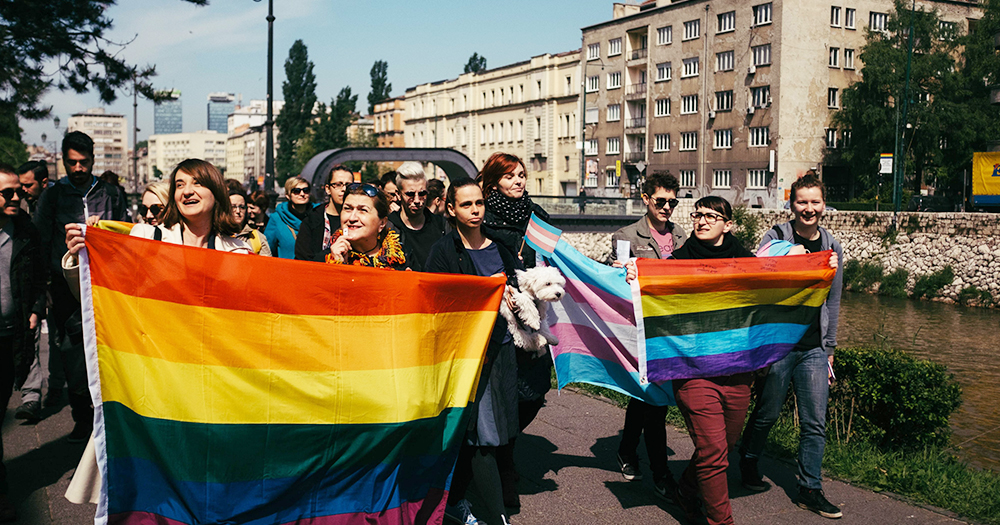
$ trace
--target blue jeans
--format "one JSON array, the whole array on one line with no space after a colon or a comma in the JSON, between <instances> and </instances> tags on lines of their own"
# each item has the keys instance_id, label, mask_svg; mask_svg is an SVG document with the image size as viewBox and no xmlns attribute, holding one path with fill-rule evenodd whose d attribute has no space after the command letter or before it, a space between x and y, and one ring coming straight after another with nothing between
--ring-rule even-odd
<instances>
[{"instance_id":1,"label":"blue jeans","mask_svg":"<svg viewBox=\"0 0 1000 525\"><path fill-rule=\"evenodd\" d=\"M751 459L759 457L765 446L768 434L779 416L791 382L796 396L800 427L800 438L798 456L798 485L811 489L821 489L821 470L826 436L825 429L827 405L829 392L827 354L821 347L808 350L794 350L781 360L771 365L770 371L763 381L758 381L756 404L744 431L741 449L743 455Z\"/></svg>"}]
</instances>

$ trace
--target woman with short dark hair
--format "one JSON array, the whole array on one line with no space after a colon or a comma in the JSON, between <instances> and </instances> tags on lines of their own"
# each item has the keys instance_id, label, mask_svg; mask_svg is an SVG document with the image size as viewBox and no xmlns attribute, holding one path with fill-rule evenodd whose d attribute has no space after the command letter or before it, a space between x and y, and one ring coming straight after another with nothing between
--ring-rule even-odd
<instances>
[{"instance_id":1,"label":"woman with short dark hair","mask_svg":"<svg viewBox=\"0 0 1000 525\"><path fill-rule=\"evenodd\" d=\"M389 200L383 191L369 183L352 183L347 186L341 213L341 228L334 233L330 251L326 256L326 263L403 270L407 268L408 260L398 233L388 226Z\"/></svg>"}]
</instances>

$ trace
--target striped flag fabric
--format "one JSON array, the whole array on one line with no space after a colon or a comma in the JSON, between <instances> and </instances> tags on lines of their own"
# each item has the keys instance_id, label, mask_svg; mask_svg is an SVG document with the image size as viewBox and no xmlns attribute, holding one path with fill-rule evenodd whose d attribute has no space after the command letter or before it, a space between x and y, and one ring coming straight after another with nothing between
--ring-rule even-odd
<instances>
[{"instance_id":1,"label":"striped flag fabric","mask_svg":"<svg viewBox=\"0 0 1000 525\"><path fill-rule=\"evenodd\" d=\"M559 389L571 383L586 383L608 388L657 406L675 405L671 384L641 384L640 379L636 324L631 290L625 279L625 269L606 266L586 257L563 240L559 240L552 255L544 258L546 265L557 267L566 279L566 293L561 301L553 303L549 317L551 331L561 341L552 348Z\"/></svg>"},{"instance_id":2,"label":"striped flag fabric","mask_svg":"<svg viewBox=\"0 0 1000 525\"><path fill-rule=\"evenodd\" d=\"M720 376L758 370L784 357L802 337L809 325L817 319L828 294L835 272L829 265L830 251L811 254L780 257L687 260L664 260L638 259L637 264L641 315L638 324L641 375L650 382Z\"/></svg>"},{"instance_id":3,"label":"striped flag fabric","mask_svg":"<svg viewBox=\"0 0 1000 525\"><path fill-rule=\"evenodd\" d=\"M103 485L96 523L139 524L251 523L255 524L440 523L457 454L503 290L504 279L333 266L191 248L88 228L80 264L88 374L95 407L95 444Z\"/></svg>"},{"instance_id":4,"label":"striped flag fabric","mask_svg":"<svg viewBox=\"0 0 1000 525\"><path fill-rule=\"evenodd\" d=\"M541 219L533 212L526 229L525 238L525 242L542 255L552 255L560 238L562 231L550 225Z\"/></svg>"}]
</instances>

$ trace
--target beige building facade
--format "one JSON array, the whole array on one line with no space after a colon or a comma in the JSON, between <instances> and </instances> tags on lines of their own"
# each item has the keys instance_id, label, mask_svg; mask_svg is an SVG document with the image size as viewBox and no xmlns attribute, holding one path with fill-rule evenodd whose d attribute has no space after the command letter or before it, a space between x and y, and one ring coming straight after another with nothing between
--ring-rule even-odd
<instances>
[{"instance_id":1,"label":"beige building facade","mask_svg":"<svg viewBox=\"0 0 1000 525\"><path fill-rule=\"evenodd\" d=\"M123 180L129 175L128 162L128 153L129 149L127 120L123 115L107 113L103 108L92 108L83 113L78 113L71 116L68 123L68 132L79 131L85 133L94 140L94 165L91 171L98 176L109 170L119 175Z\"/></svg>"},{"instance_id":2,"label":"beige building facade","mask_svg":"<svg viewBox=\"0 0 1000 525\"><path fill-rule=\"evenodd\" d=\"M526 163L529 193L535 195L576 195L578 191L579 163L577 140L579 133L579 50L564 53L540 55L525 61L481 72L464 74L454 79L419 85L407 90L405 96L404 141L407 147L448 147L464 153L480 168L494 152L500 151L517 155Z\"/></svg>"},{"instance_id":3,"label":"beige building facade","mask_svg":"<svg viewBox=\"0 0 1000 525\"><path fill-rule=\"evenodd\" d=\"M376 147L381 148L405 148L405 97L397 97L375 104L372 118L374 122L373 132L376 140ZM402 162L393 162L391 163L379 163L383 169L396 169Z\"/></svg>"},{"instance_id":4,"label":"beige building facade","mask_svg":"<svg viewBox=\"0 0 1000 525\"><path fill-rule=\"evenodd\" d=\"M173 134L151 135L148 139L148 171L153 179L158 170L165 179L176 165L184 160L192 158L202 159L221 169L226 169L226 136L212 130L203 130L198 132Z\"/></svg>"},{"instance_id":5,"label":"beige building facade","mask_svg":"<svg viewBox=\"0 0 1000 525\"><path fill-rule=\"evenodd\" d=\"M681 181L681 196L719 195L738 205L778 207L787 199L790 185L810 168L819 171L835 194L846 171L838 166L822 166L826 153L853 138L831 127L831 114L841 107L842 90L861 79L861 55L866 29L883 30L893 6L892 0L774 0L770 2L730 0L656 0L637 5L614 4L612 20L584 28L581 64L585 68L586 164L585 188L600 193L628 184L625 174L668 170ZM963 33L982 13L972 1L917 1L917 7L932 8ZM623 166L620 178L616 176L619 161Z\"/></svg>"}]
</instances>

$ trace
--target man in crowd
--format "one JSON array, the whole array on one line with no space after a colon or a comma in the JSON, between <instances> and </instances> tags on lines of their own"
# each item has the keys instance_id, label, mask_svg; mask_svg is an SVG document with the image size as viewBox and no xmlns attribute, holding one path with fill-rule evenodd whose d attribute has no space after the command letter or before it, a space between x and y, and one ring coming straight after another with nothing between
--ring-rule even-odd
<instances>
[{"instance_id":1,"label":"man in crowd","mask_svg":"<svg viewBox=\"0 0 1000 525\"><path fill-rule=\"evenodd\" d=\"M798 461L798 505L828 518L840 518L843 512L823 495L821 469L826 437L825 427L828 398L836 340L842 285L843 254L841 244L818 223L825 210L825 186L814 174L807 174L792 184L790 192L790 207L793 214L793 221L777 225L767 232L761 242L762 246L773 240L787 240L803 246L811 253L833 249L840 260L827 300L822 306L819 319L810 326L797 346L783 359L771 365L766 376L755 383L756 400L755 407L746 425L742 438L740 467L743 486L749 490L762 491L769 489L758 471L758 461L766 443L768 434L778 417L791 383L794 388L800 425Z\"/></svg>"},{"instance_id":2,"label":"man in crowd","mask_svg":"<svg viewBox=\"0 0 1000 525\"><path fill-rule=\"evenodd\" d=\"M39 197L48 185L48 170L47 163L43 160L31 161L24 164L18 169L20 183L26 194L22 202L22 208L30 214L33 214L38 202Z\"/></svg>"},{"instance_id":3,"label":"man in crowd","mask_svg":"<svg viewBox=\"0 0 1000 525\"><path fill-rule=\"evenodd\" d=\"M377 185L385 192L389 199L390 203L390 212L396 212L400 210L401 206L400 206L398 190L396 182L397 175L397 171L391 171L382 175Z\"/></svg>"},{"instance_id":4,"label":"man in crowd","mask_svg":"<svg viewBox=\"0 0 1000 525\"><path fill-rule=\"evenodd\" d=\"M91 173L94 162L93 140L81 131L67 133L62 144L63 162L67 175L42 194L33 220L41 236L43 254L51 271L50 291L52 306L48 319L51 363L54 354L61 359L61 368L68 386L70 406L76 426L67 440L72 443L82 443L88 440L92 430L93 414L86 372L82 334L81 306L74 296L62 274L61 260L67 249L65 243L65 225L71 223L83 223L87 218L94 217L101 220L127 221L126 206L117 188L100 180ZM54 389L50 371L50 389L47 398L62 394Z\"/></svg>"},{"instance_id":5,"label":"man in crowd","mask_svg":"<svg viewBox=\"0 0 1000 525\"><path fill-rule=\"evenodd\" d=\"M686 241L686 234L683 228L669 220L678 203L679 182L672 174L657 172L644 181L642 198L648 212L638 221L615 232L612 237L612 259L617 260L617 245L620 240L630 241L630 257L666 259ZM676 484L667 466L667 449L665 423L667 406L654 406L631 397L626 412L622 439L619 446L618 460L624 479L631 481L641 479L637 453L640 436L644 433L647 452L653 477L655 491L663 497L672 499Z\"/></svg>"},{"instance_id":6,"label":"man in crowd","mask_svg":"<svg viewBox=\"0 0 1000 525\"><path fill-rule=\"evenodd\" d=\"M328 196L328 203L324 206L317 206L307 213L300 226L295 245L295 259L323 262L332 244L332 236L340 227L340 216L347 185L354 181L353 172L345 166L338 164L332 168L329 177L324 186L324 190Z\"/></svg>"},{"instance_id":7,"label":"man in crowd","mask_svg":"<svg viewBox=\"0 0 1000 525\"><path fill-rule=\"evenodd\" d=\"M44 308L46 271L43 259L39 234L29 217L20 207L24 195L18 175L12 166L0 163L0 405L0 421L4 416L15 381L26 376L34 356L34 333ZM15 509L7 497L8 489L6 469L2 462L3 446L0 438L0 522L7 522L16 520Z\"/></svg>"},{"instance_id":8,"label":"man in crowd","mask_svg":"<svg viewBox=\"0 0 1000 525\"><path fill-rule=\"evenodd\" d=\"M445 234L445 221L441 216L433 214L426 208L427 190L427 180L422 166L417 162L405 162L397 169L396 186L400 198L401 210L390 214L388 219L401 234L405 251L412 254L416 268L423 268L432 245Z\"/></svg>"}]
</instances>

